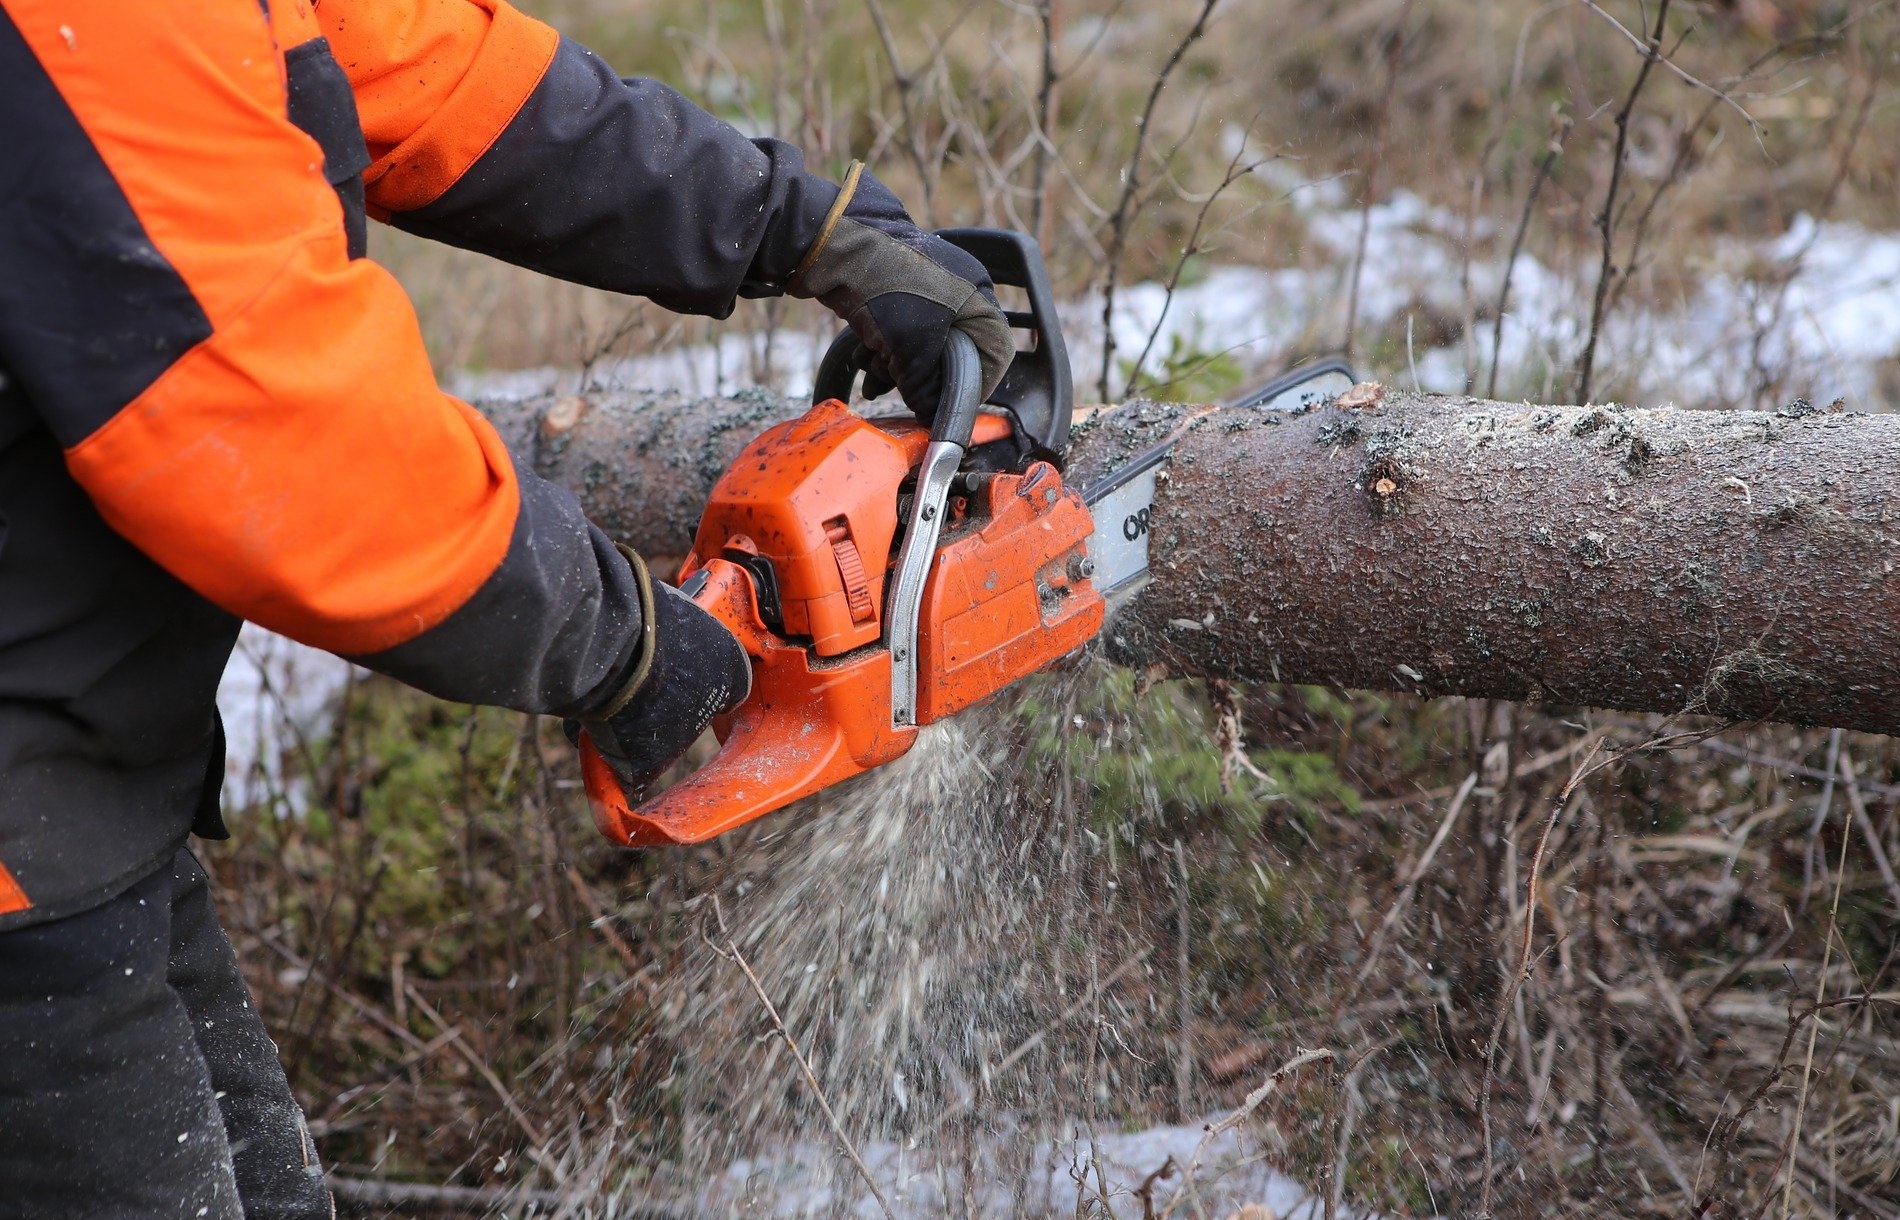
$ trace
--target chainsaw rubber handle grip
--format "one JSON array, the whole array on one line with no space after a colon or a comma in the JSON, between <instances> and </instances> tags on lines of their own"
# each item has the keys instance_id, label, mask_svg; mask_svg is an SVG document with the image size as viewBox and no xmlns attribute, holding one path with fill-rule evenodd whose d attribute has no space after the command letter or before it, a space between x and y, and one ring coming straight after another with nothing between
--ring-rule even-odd
<instances>
[{"instance_id":1,"label":"chainsaw rubber handle grip","mask_svg":"<svg viewBox=\"0 0 1900 1220\"><path fill-rule=\"evenodd\" d=\"M982 388L980 354L974 341L961 330L953 329L949 332L944 354L943 393L932 424L931 437L933 442L948 442L964 449L969 447L981 404Z\"/></svg>"}]
</instances>

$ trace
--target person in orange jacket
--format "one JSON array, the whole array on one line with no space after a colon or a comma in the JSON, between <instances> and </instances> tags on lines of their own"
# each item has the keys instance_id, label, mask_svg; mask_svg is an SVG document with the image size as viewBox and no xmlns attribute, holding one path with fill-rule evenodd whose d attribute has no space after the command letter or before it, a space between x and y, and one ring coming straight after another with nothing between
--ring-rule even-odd
<instances>
[{"instance_id":1,"label":"person in orange jacket","mask_svg":"<svg viewBox=\"0 0 1900 1220\"><path fill-rule=\"evenodd\" d=\"M213 910L187 835L219 837L223 742L213 697L241 620L249 620L446 697L580 719L634 796L749 689L749 664L730 634L585 521L574 498L516 465L482 417L436 387L411 306L392 276L363 257L367 217L567 279L722 318L740 295L812 296L848 320L870 351L870 390L893 389L928 416L949 331L975 338L993 387L1013 348L989 281L976 260L917 228L885 187L855 169L843 188L809 172L789 145L745 137L658 82L620 79L593 54L498 0L0 0L0 1216L320 1217L333 1211L306 1128Z\"/></svg>"}]
</instances>

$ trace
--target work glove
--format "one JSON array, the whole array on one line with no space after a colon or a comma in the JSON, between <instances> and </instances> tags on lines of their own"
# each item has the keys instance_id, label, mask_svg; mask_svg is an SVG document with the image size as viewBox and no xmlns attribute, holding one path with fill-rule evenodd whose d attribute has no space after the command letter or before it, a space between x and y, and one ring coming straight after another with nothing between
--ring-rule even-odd
<instances>
[{"instance_id":1,"label":"work glove","mask_svg":"<svg viewBox=\"0 0 1900 1220\"><path fill-rule=\"evenodd\" d=\"M987 271L976 257L917 226L894 195L859 164L854 164L820 233L786 286L791 295L818 299L850 326L863 345L864 395L873 399L896 387L911 410L927 425L935 413L942 391L942 361L950 330L961 330L973 340L979 351L984 399L996 388L1015 355L1014 341Z\"/></svg>"},{"instance_id":2,"label":"work glove","mask_svg":"<svg viewBox=\"0 0 1900 1220\"><path fill-rule=\"evenodd\" d=\"M678 590L651 578L639 556L623 546L642 591L643 635L641 656L625 686L598 712L566 724L572 741L583 731L618 779L629 804L637 803L656 780L687 751L716 717L736 709L751 691L751 664L737 638L719 621Z\"/></svg>"}]
</instances>

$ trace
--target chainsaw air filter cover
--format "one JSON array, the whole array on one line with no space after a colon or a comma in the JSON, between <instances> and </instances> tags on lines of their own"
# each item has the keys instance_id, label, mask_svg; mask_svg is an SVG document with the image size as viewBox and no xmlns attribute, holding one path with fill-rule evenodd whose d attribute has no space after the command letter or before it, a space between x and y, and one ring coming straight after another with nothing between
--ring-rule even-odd
<instances>
[{"instance_id":1,"label":"chainsaw air filter cover","mask_svg":"<svg viewBox=\"0 0 1900 1220\"><path fill-rule=\"evenodd\" d=\"M878 640L888 563L897 529L896 501L899 488L928 438L919 428L903 439L866 422L833 399L759 436L722 475L706 505L683 578L713 558L725 558L746 567L760 582L775 581L781 636L806 637L817 656L837 656ZM769 565L770 575L744 557L755 554Z\"/></svg>"}]
</instances>

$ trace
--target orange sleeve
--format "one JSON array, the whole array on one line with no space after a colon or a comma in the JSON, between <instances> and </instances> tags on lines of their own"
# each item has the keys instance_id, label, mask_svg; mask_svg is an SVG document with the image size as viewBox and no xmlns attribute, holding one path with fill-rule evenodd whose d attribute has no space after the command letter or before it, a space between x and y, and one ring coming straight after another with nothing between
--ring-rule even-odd
<instances>
[{"instance_id":1,"label":"orange sleeve","mask_svg":"<svg viewBox=\"0 0 1900 1220\"><path fill-rule=\"evenodd\" d=\"M337 194L323 176L321 149L287 120L283 63L256 0L151 0L130 8L113 0L7 0L8 11L156 249L189 289L211 332L66 448L69 468L113 527L202 595L237 614L320 647L362 654L409 641L464 604L503 561L521 507L517 475L500 440L484 420L437 389L411 307L395 280L367 260L347 258Z\"/></svg>"},{"instance_id":2,"label":"orange sleeve","mask_svg":"<svg viewBox=\"0 0 1900 1220\"><path fill-rule=\"evenodd\" d=\"M317 22L352 86L373 164L365 175L368 203L381 214L410 211L433 202L488 150L542 80L560 42L557 32L499 0L324 0L316 9Z\"/></svg>"}]
</instances>

